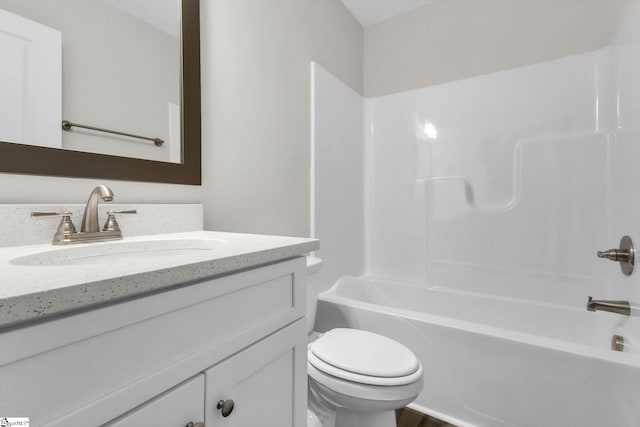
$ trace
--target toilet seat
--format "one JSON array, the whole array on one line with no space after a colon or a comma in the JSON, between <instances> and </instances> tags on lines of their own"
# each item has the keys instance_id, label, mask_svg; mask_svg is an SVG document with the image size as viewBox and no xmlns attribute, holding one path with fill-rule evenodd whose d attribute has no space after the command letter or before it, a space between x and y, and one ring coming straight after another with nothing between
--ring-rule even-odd
<instances>
[{"instance_id":1,"label":"toilet seat","mask_svg":"<svg viewBox=\"0 0 640 427\"><path fill-rule=\"evenodd\" d=\"M335 407L346 408L358 411L380 411L397 409L404 406L414 400L418 394L422 391L424 382L422 376L416 381L405 385L393 386L383 386L366 384L345 380L323 372L308 362L309 386L331 405Z\"/></svg>"},{"instance_id":2,"label":"toilet seat","mask_svg":"<svg viewBox=\"0 0 640 427\"><path fill-rule=\"evenodd\" d=\"M423 369L421 364L412 351L403 345L389 338L370 332L361 330L337 328L330 331L309 345L308 358L309 365L324 373L345 380L363 384L381 386L401 386L414 383L422 378Z\"/></svg>"}]
</instances>

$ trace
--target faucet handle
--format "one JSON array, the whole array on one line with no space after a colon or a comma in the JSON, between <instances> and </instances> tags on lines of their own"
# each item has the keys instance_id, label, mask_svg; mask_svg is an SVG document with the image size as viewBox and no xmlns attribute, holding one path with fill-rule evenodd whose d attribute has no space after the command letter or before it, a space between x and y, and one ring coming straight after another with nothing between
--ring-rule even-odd
<instances>
[{"instance_id":1,"label":"faucet handle","mask_svg":"<svg viewBox=\"0 0 640 427\"><path fill-rule=\"evenodd\" d=\"M49 211L33 211L35 212L31 212L31 217L36 219L41 218L53 217L60 216L65 217L69 217L73 214L72 213L68 211L59 212Z\"/></svg>"},{"instance_id":2,"label":"faucet handle","mask_svg":"<svg viewBox=\"0 0 640 427\"><path fill-rule=\"evenodd\" d=\"M137 214L137 210L133 209L135 210L131 210L113 211L111 210L107 212L108 215L115 214Z\"/></svg>"},{"instance_id":3,"label":"faucet handle","mask_svg":"<svg viewBox=\"0 0 640 427\"><path fill-rule=\"evenodd\" d=\"M623 236L620 242L618 249L611 249L603 251L597 251L597 255L599 258L608 259L619 263L623 273L627 276L631 275L634 269L636 251L635 250L631 238L628 236Z\"/></svg>"},{"instance_id":4,"label":"faucet handle","mask_svg":"<svg viewBox=\"0 0 640 427\"><path fill-rule=\"evenodd\" d=\"M59 225L55 234L55 238L62 236L67 236L73 234L77 232L75 226L70 218L72 213L68 211L64 211L62 212L31 212L31 217L35 219L58 217L58 216L62 217L61 221Z\"/></svg>"},{"instance_id":5,"label":"faucet handle","mask_svg":"<svg viewBox=\"0 0 640 427\"><path fill-rule=\"evenodd\" d=\"M137 214L137 210L110 211L111 210L107 212L107 219L103 227L103 231L119 231L120 229L119 225L114 215L129 214Z\"/></svg>"}]
</instances>

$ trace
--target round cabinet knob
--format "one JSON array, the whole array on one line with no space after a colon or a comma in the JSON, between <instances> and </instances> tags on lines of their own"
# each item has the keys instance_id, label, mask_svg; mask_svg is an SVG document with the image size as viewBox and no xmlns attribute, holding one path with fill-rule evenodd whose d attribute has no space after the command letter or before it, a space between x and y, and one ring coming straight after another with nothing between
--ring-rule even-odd
<instances>
[{"instance_id":1,"label":"round cabinet knob","mask_svg":"<svg viewBox=\"0 0 640 427\"><path fill-rule=\"evenodd\" d=\"M228 417L232 412L234 408L234 401L230 399L225 401L224 400L220 400L217 404L217 409L220 409L221 413L223 417Z\"/></svg>"}]
</instances>

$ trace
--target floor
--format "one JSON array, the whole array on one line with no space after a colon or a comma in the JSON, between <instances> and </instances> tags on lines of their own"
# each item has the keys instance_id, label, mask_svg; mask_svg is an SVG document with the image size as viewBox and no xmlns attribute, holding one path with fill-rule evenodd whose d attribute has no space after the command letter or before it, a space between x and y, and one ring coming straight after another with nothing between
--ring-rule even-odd
<instances>
[{"instance_id":1,"label":"floor","mask_svg":"<svg viewBox=\"0 0 640 427\"><path fill-rule=\"evenodd\" d=\"M457 427L454 425L429 416L413 410L409 408L403 408L396 411L396 417L397 427Z\"/></svg>"}]
</instances>

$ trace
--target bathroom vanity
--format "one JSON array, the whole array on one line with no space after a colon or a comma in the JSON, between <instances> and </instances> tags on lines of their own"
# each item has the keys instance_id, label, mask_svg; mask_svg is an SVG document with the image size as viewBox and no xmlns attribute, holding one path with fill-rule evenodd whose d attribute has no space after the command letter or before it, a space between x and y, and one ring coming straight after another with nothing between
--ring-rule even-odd
<instances>
[{"instance_id":1,"label":"bathroom vanity","mask_svg":"<svg viewBox=\"0 0 640 427\"><path fill-rule=\"evenodd\" d=\"M3 276L0 280L0 416L30 417L31 426L197 426L201 423L207 426L302 426L306 424L306 354L305 297L306 264L303 255L318 248L318 240L208 232L191 232L148 237L135 237L120 241L58 247L35 245L0 249Z\"/></svg>"}]
</instances>

